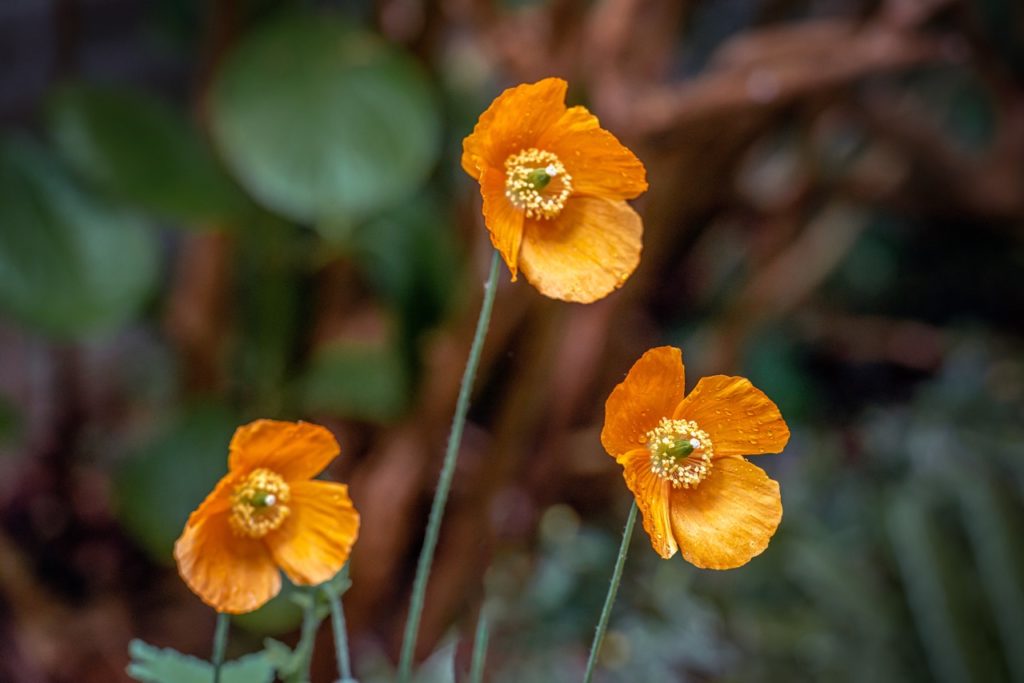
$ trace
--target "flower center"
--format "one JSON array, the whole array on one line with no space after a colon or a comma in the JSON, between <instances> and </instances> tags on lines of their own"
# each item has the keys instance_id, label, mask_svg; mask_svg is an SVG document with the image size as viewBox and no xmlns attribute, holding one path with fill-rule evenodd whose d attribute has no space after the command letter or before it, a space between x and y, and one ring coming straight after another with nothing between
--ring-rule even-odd
<instances>
[{"instance_id":1,"label":"flower center","mask_svg":"<svg viewBox=\"0 0 1024 683\"><path fill-rule=\"evenodd\" d=\"M259 539L279 527L290 513L290 509L286 504L290 498L290 488L281 476L266 468L253 470L236 488L232 496L232 503L229 521L234 533Z\"/></svg>"},{"instance_id":2,"label":"flower center","mask_svg":"<svg viewBox=\"0 0 1024 683\"><path fill-rule=\"evenodd\" d=\"M662 418L659 425L646 434L646 443L651 456L651 471L662 479L671 482L673 488L694 488L709 475L712 467L713 445L708 435L693 421Z\"/></svg>"},{"instance_id":3,"label":"flower center","mask_svg":"<svg viewBox=\"0 0 1024 683\"><path fill-rule=\"evenodd\" d=\"M506 183L505 194L512 204L525 212L527 218L537 218L550 219L556 217L563 209L567 199L573 191L572 179L557 156L550 152L533 148L529 148L511 156L505 162L506 174Z\"/></svg>"}]
</instances>

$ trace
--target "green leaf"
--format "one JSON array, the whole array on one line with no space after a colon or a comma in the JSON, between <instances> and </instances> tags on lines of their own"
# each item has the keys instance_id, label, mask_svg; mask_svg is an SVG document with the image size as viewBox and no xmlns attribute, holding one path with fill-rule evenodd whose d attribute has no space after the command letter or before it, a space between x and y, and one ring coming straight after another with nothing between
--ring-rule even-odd
<instances>
[{"instance_id":1,"label":"green leaf","mask_svg":"<svg viewBox=\"0 0 1024 683\"><path fill-rule=\"evenodd\" d=\"M304 411L312 413L326 412L369 421L386 423L398 417L406 409L409 392L408 370L400 354L390 345L378 346L354 343L338 343L323 348L316 353L309 368L301 379L299 386L300 398Z\"/></svg>"},{"instance_id":2,"label":"green leaf","mask_svg":"<svg viewBox=\"0 0 1024 683\"><path fill-rule=\"evenodd\" d=\"M437 324L448 311L455 295L461 269L460 244L451 227L454 222L440 201L429 194L423 195L355 229L350 240L352 259L363 268L374 287L387 301L399 311L404 328L415 346L418 333Z\"/></svg>"},{"instance_id":3,"label":"green leaf","mask_svg":"<svg viewBox=\"0 0 1024 683\"><path fill-rule=\"evenodd\" d=\"M114 480L117 513L126 530L159 562L171 563L173 543L181 533L187 518L226 472L229 441L237 424L233 415L223 408L212 406L193 408L121 467Z\"/></svg>"},{"instance_id":4,"label":"green leaf","mask_svg":"<svg viewBox=\"0 0 1024 683\"><path fill-rule=\"evenodd\" d=\"M47 113L51 134L60 152L80 174L111 195L159 215L186 222L220 219L237 213L245 207L245 198L223 171L199 132L178 112L156 99L138 92L78 84L61 87L50 99Z\"/></svg>"},{"instance_id":5,"label":"green leaf","mask_svg":"<svg viewBox=\"0 0 1024 683\"><path fill-rule=\"evenodd\" d=\"M406 199L421 184L437 158L440 145L440 121L435 96L426 77L413 59L370 33L350 27L331 14L289 17L260 29L243 41L227 60L214 85L211 98L212 133L229 167L252 196L269 208L293 219L315 223L368 215Z\"/></svg>"},{"instance_id":6,"label":"green leaf","mask_svg":"<svg viewBox=\"0 0 1024 683\"><path fill-rule=\"evenodd\" d=\"M0 308L25 324L57 337L71 337L112 329L135 314L151 291L158 273L157 242L144 224L103 204L74 185L59 164L37 144L21 137L0 141Z\"/></svg>"},{"instance_id":7,"label":"green leaf","mask_svg":"<svg viewBox=\"0 0 1024 683\"><path fill-rule=\"evenodd\" d=\"M286 678L294 674L298 667L295 651L287 645L279 641L267 637L264 642L264 652L268 660L276 670L280 672L282 676Z\"/></svg>"},{"instance_id":8,"label":"green leaf","mask_svg":"<svg viewBox=\"0 0 1024 683\"><path fill-rule=\"evenodd\" d=\"M133 640L129 645L129 652L132 660L127 669L128 675L134 679L146 683L210 683L213 679L213 666L208 662L189 656L168 648L158 648L139 640ZM224 664L221 673L221 683L271 683L274 679L274 669L266 653L258 652Z\"/></svg>"},{"instance_id":9,"label":"green leaf","mask_svg":"<svg viewBox=\"0 0 1024 683\"><path fill-rule=\"evenodd\" d=\"M286 683L308 683L308 670L320 625L329 613L328 606L318 599L319 590L297 590L290 598L303 608L303 622L300 638L294 649L272 639L265 639L264 646L268 658L278 672L279 678Z\"/></svg>"},{"instance_id":10,"label":"green leaf","mask_svg":"<svg viewBox=\"0 0 1024 683\"><path fill-rule=\"evenodd\" d=\"M261 635L273 635L286 633L292 631L298 627L302 620L302 610L292 599L296 592L296 588L285 576L282 582L282 592L255 611L243 614L236 615L232 618L233 623L249 632Z\"/></svg>"}]
</instances>

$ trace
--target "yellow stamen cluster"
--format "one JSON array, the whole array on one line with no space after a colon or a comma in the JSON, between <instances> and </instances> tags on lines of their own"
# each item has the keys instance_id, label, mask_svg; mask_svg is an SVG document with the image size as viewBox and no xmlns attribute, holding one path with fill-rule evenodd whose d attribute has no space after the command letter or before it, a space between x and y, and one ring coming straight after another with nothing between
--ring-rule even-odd
<instances>
[{"instance_id":1,"label":"yellow stamen cluster","mask_svg":"<svg viewBox=\"0 0 1024 683\"><path fill-rule=\"evenodd\" d=\"M709 436L693 421L662 418L659 425L646 434L646 443L651 456L651 471L660 478L671 482L673 488L683 488L687 489L695 487L708 476L712 468L713 446Z\"/></svg>"},{"instance_id":2,"label":"yellow stamen cluster","mask_svg":"<svg viewBox=\"0 0 1024 683\"><path fill-rule=\"evenodd\" d=\"M514 206L524 211L527 218L537 218L550 219L555 217L563 210L566 201L573 191L572 179L557 156L553 153L535 148L529 148L511 156L505 161L506 175L506 196Z\"/></svg>"},{"instance_id":3,"label":"yellow stamen cluster","mask_svg":"<svg viewBox=\"0 0 1024 683\"><path fill-rule=\"evenodd\" d=\"M266 468L253 470L235 489L233 494L229 523L236 534L256 538L260 538L279 527L290 513L290 509L286 504L290 498L290 488L281 476Z\"/></svg>"}]
</instances>

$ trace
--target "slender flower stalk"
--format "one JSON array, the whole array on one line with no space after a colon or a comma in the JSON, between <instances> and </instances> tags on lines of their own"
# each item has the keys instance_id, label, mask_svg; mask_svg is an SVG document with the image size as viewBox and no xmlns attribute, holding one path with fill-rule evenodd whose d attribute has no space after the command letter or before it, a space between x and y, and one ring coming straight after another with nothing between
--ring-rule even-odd
<instances>
[{"instance_id":1,"label":"slender flower stalk","mask_svg":"<svg viewBox=\"0 0 1024 683\"><path fill-rule=\"evenodd\" d=\"M489 638L489 631L488 622L486 614L486 605L481 607L476 628L472 655L471 666L470 683L482 683Z\"/></svg>"},{"instance_id":2,"label":"slender flower stalk","mask_svg":"<svg viewBox=\"0 0 1024 683\"><path fill-rule=\"evenodd\" d=\"M315 590L310 590L307 596L309 600L305 603L299 641L294 652L300 657L300 680L306 683L310 681L313 651L317 632L320 622L316 614L316 607Z\"/></svg>"},{"instance_id":3,"label":"slender flower stalk","mask_svg":"<svg viewBox=\"0 0 1024 683\"><path fill-rule=\"evenodd\" d=\"M467 414L470 396L488 327L494 302L501 259L499 252L495 251L492 256L488 278L484 286L484 296L474 336L462 379L446 451L430 513L414 581L409 610L401 651L398 675L398 683L408 683L410 679L425 595L443 516L453 477Z\"/></svg>"},{"instance_id":4,"label":"slender flower stalk","mask_svg":"<svg viewBox=\"0 0 1024 683\"><path fill-rule=\"evenodd\" d=\"M637 505L634 500L628 515L617 559L604 605L597 625L588 660L584 683L591 683L598 655L606 632L612 609L621 580L624 565L627 555L637 515Z\"/></svg>"},{"instance_id":5,"label":"slender flower stalk","mask_svg":"<svg viewBox=\"0 0 1024 683\"><path fill-rule=\"evenodd\" d=\"M230 615L223 613L218 613L215 630L212 661L214 670L213 683L220 683L221 679L221 670L223 665L230 621Z\"/></svg>"},{"instance_id":6,"label":"slender flower stalk","mask_svg":"<svg viewBox=\"0 0 1024 683\"><path fill-rule=\"evenodd\" d=\"M340 594L332 589L324 588L323 593L326 597L330 607L335 644L339 678L339 683L357 683L352 674L346 623ZM347 579L348 565L343 570Z\"/></svg>"}]
</instances>

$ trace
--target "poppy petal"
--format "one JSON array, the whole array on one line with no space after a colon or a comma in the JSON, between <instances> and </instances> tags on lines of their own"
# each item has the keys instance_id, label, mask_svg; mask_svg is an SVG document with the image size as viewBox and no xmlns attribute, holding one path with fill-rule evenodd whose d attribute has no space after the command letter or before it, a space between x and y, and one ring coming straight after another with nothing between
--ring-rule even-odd
<instances>
[{"instance_id":1,"label":"poppy petal","mask_svg":"<svg viewBox=\"0 0 1024 683\"><path fill-rule=\"evenodd\" d=\"M551 220L527 219L519 259L520 268L528 280L543 294L552 298L581 303L589 303L602 298L624 284L639 263L642 246L642 222L638 214L625 202L595 197L574 197L568 200L561 214Z\"/></svg>"},{"instance_id":2,"label":"poppy petal","mask_svg":"<svg viewBox=\"0 0 1024 683\"><path fill-rule=\"evenodd\" d=\"M548 78L532 84L523 84L506 90L498 96L480 117L472 133L463 142L462 167L473 178L478 179L484 168L489 166L495 169L503 169L505 160L512 154L533 147L542 134L562 115L566 108L564 102L567 86L567 82L559 78Z\"/></svg>"},{"instance_id":3,"label":"poppy petal","mask_svg":"<svg viewBox=\"0 0 1024 683\"><path fill-rule=\"evenodd\" d=\"M219 612L237 614L255 610L277 595L281 586L280 573L270 554L260 541L235 534L230 527L227 508L230 504L230 493L234 483L227 476L191 516L181 536L175 544L174 553L180 575L191 590L207 604Z\"/></svg>"},{"instance_id":4,"label":"poppy petal","mask_svg":"<svg viewBox=\"0 0 1024 683\"><path fill-rule=\"evenodd\" d=\"M768 477L763 470L741 458L721 458L716 460L709 476L693 489L671 489L670 510L673 535L684 558L699 568L728 569L741 566L765 550L782 517L782 507L778 483Z\"/></svg>"},{"instance_id":5,"label":"poppy petal","mask_svg":"<svg viewBox=\"0 0 1024 683\"><path fill-rule=\"evenodd\" d=\"M652 472L650 465L650 453L644 448L631 451L622 458L624 469L623 475L629 489L634 495L642 516L643 526L650 539L653 549L664 559L670 559L678 549L672 533L669 511L669 495L670 485Z\"/></svg>"},{"instance_id":6,"label":"poppy petal","mask_svg":"<svg viewBox=\"0 0 1024 683\"><path fill-rule=\"evenodd\" d=\"M685 373L680 349L666 346L651 349L642 355L631 368L624 381L615 387L606 402L604 425L601 434L601 441L607 452L623 463L622 457L646 443L646 434L656 426L662 418L670 415L672 410L680 402L685 390Z\"/></svg>"},{"instance_id":7,"label":"poppy petal","mask_svg":"<svg viewBox=\"0 0 1024 683\"><path fill-rule=\"evenodd\" d=\"M777 407L765 394L751 384L746 378L716 375L702 378L694 389L678 406L674 412L674 418L695 421L709 436L714 446L715 457L777 453L784 449L789 439L790 432Z\"/></svg>"},{"instance_id":8,"label":"poppy petal","mask_svg":"<svg viewBox=\"0 0 1024 683\"><path fill-rule=\"evenodd\" d=\"M291 512L280 528L267 535L264 539L275 560L294 583L301 585L315 585L325 582L337 574L348 559L359 530L359 516L348 495L346 485L323 481L302 481L291 484L289 505Z\"/></svg>"},{"instance_id":9,"label":"poppy petal","mask_svg":"<svg viewBox=\"0 0 1024 683\"><path fill-rule=\"evenodd\" d=\"M634 198L648 189L645 168L641 161L610 132L600 127L599 119L583 107L578 106L567 109L537 142L538 148L551 151L562 161L571 177L574 194L603 197L622 200Z\"/></svg>"},{"instance_id":10,"label":"poppy petal","mask_svg":"<svg viewBox=\"0 0 1024 683\"><path fill-rule=\"evenodd\" d=\"M229 469L233 471L267 468L273 470L287 481L309 479L320 473L341 450L332 433L324 427L309 423L260 419L238 428L235 433L230 444Z\"/></svg>"},{"instance_id":11,"label":"poppy petal","mask_svg":"<svg viewBox=\"0 0 1024 683\"><path fill-rule=\"evenodd\" d=\"M524 220L524 213L510 202L505 194L505 173L486 167L480 176L480 187L483 200L483 215L493 245L501 254L510 271L513 281L517 280L520 246L523 238Z\"/></svg>"}]
</instances>

